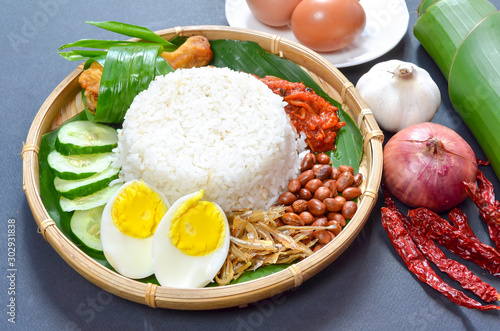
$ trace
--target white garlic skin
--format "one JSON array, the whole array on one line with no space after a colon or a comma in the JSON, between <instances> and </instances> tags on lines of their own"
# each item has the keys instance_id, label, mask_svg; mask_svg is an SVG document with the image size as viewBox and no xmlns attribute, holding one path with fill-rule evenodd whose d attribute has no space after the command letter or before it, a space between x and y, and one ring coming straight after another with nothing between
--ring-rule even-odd
<instances>
[{"instance_id":1,"label":"white garlic skin","mask_svg":"<svg viewBox=\"0 0 500 331\"><path fill-rule=\"evenodd\" d=\"M375 65L359 79L356 88L361 96L370 107L379 126L383 129L390 132L397 132L410 125L425 122L430 122L439 109L441 102L441 95L438 87L427 71L411 63L398 60L390 60Z\"/></svg>"}]
</instances>

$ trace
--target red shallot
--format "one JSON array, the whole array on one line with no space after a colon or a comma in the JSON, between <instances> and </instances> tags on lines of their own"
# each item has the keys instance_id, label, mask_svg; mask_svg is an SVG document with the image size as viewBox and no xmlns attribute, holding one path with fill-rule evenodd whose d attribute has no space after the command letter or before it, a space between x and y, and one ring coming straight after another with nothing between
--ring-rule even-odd
<instances>
[{"instance_id":1,"label":"red shallot","mask_svg":"<svg viewBox=\"0 0 500 331\"><path fill-rule=\"evenodd\" d=\"M467 196L463 182L474 182L477 174L477 162L474 152L467 142L454 131L440 124L427 122L413 125L400 131L389 140L384 149L383 175L388 189L395 197L408 206L417 207L425 207L436 212L448 210L462 202Z\"/></svg>"}]
</instances>

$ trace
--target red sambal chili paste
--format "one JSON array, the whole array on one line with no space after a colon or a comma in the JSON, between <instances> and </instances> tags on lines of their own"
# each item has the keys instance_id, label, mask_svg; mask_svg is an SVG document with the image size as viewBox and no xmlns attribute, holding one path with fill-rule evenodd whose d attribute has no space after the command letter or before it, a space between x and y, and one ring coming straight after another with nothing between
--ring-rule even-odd
<instances>
[{"instance_id":1,"label":"red sambal chili paste","mask_svg":"<svg viewBox=\"0 0 500 331\"><path fill-rule=\"evenodd\" d=\"M288 103L285 107L285 111L290 118L292 124L298 132L306 134L306 143L313 152L322 152L335 150L335 143L337 132L341 127L345 126L345 122L341 122L337 114L338 108L332 105L323 98L318 95L311 89L307 87L302 83L297 83L291 82L272 76L267 76L259 79L265 84L276 94L282 96L284 101Z\"/></svg>"}]
</instances>

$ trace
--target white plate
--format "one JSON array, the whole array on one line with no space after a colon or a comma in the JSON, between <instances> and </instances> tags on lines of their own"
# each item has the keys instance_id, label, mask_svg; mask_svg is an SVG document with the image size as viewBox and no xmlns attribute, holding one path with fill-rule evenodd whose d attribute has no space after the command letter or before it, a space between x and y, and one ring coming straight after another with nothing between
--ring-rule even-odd
<instances>
[{"instance_id":1,"label":"white plate","mask_svg":"<svg viewBox=\"0 0 500 331\"><path fill-rule=\"evenodd\" d=\"M361 36L352 44L340 50L321 54L324 57L334 65L339 68L352 66L364 63L380 57L395 47L407 32L409 20L409 13L406 4L404 0L360 0L367 17L366 27ZM230 26L243 28L281 35L284 38L298 42L289 27L272 27L264 24L257 20L252 14L247 5L246 0L226 0L226 17Z\"/></svg>"}]
</instances>

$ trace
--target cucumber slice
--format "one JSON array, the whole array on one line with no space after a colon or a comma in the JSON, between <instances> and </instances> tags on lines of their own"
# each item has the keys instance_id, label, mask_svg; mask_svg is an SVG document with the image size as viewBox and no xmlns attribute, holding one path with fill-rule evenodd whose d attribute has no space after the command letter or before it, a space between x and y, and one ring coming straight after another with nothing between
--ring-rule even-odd
<instances>
[{"instance_id":1,"label":"cucumber slice","mask_svg":"<svg viewBox=\"0 0 500 331\"><path fill-rule=\"evenodd\" d=\"M100 224L102 215L105 205L86 210L78 210L74 212L70 221L70 228L72 233L77 240L75 241L90 250L97 253L102 253L102 246L100 236Z\"/></svg>"},{"instance_id":2,"label":"cucumber slice","mask_svg":"<svg viewBox=\"0 0 500 331\"><path fill-rule=\"evenodd\" d=\"M103 171L111 164L114 154L110 152L95 154L70 155L66 156L61 154L54 149L47 157L48 164L53 173L59 178L72 180L86 178Z\"/></svg>"},{"instance_id":3,"label":"cucumber slice","mask_svg":"<svg viewBox=\"0 0 500 331\"><path fill-rule=\"evenodd\" d=\"M109 152L117 146L118 138L117 131L112 127L102 124L95 123L87 121L74 121L66 124L61 127L58 133L55 145L56 150L61 154L66 155L92 154Z\"/></svg>"},{"instance_id":4,"label":"cucumber slice","mask_svg":"<svg viewBox=\"0 0 500 331\"><path fill-rule=\"evenodd\" d=\"M87 196L81 197L71 200L64 197L60 197L60 203L61 209L65 212L69 212L77 210L82 210L91 209L100 206L105 205L116 191L120 188L123 183L119 183L112 186L109 186L93 194Z\"/></svg>"},{"instance_id":5,"label":"cucumber slice","mask_svg":"<svg viewBox=\"0 0 500 331\"><path fill-rule=\"evenodd\" d=\"M107 187L113 180L118 178L120 169L110 166L103 171L87 178L75 180L67 180L56 177L54 179L54 186L56 190L61 196L69 199L73 199L86 196L94 193Z\"/></svg>"}]
</instances>

